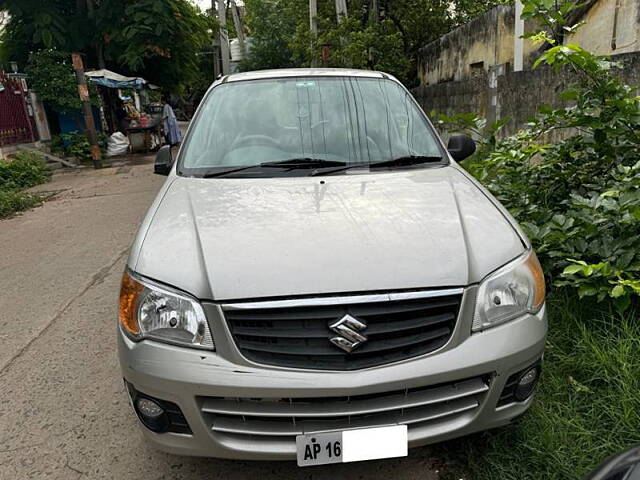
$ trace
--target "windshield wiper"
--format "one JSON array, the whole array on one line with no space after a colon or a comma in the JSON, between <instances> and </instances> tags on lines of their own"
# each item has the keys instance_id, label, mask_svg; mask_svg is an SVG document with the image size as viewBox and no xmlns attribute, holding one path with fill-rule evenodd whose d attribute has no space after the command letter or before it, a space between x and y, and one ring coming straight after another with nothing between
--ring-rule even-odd
<instances>
[{"instance_id":1,"label":"windshield wiper","mask_svg":"<svg viewBox=\"0 0 640 480\"><path fill-rule=\"evenodd\" d=\"M258 165L254 165L242 167L234 167L226 169L210 172L205 174L200 178L206 178L204 179L211 178L225 176L225 175L252 169L260 167L259 163Z\"/></svg>"},{"instance_id":2,"label":"windshield wiper","mask_svg":"<svg viewBox=\"0 0 640 480\"><path fill-rule=\"evenodd\" d=\"M280 161L268 162L242 167L232 167L227 169L211 172L203 175L202 178L210 178L219 177L234 173L252 169L267 168L272 168L299 169L310 168L314 169L310 176L327 175L344 171L354 168L362 168L369 167L370 169L400 166L410 166L424 163L437 162L441 161L443 157L417 156L406 156L379 162L346 164L348 162L310 158L293 158Z\"/></svg>"},{"instance_id":3,"label":"windshield wiper","mask_svg":"<svg viewBox=\"0 0 640 480\"><path fill-rule=\"evenodd\" d=\"M320 168L343 167L347 165L346 162L309 158L294 158L280 161L270 162L265 162L253 165L240 167L231 167L226 169L210 172L203 175L202 178L210 178L219 177L234 173L252 169L267 168L286 168L291 169L314 168Z\"/></svg>"},{"instance_id":4,"label":"windshield wiper","mask_svg":"<svg viewBox=\"0 0 640 480\"><path fill-rule=\"evenodd\" d=\"M442 157L422 156L404 156L384 161L371 163L370 163L368 168L381 168L399 166L408 166L421 164L425 163L429 163L438 162L442 161Z\"/></svg>"},{"instance_id":5,"label":"windshield wiper","mask_svg":"<svg viewBox=\"0 0 640 480\"><path fill-rule=\"evenodd\" d=\"M443 157L415 156L406 156L384 161L371 163L357 163L353 164L326 170L317 170L312 173L311 176L315 176L328 175L345 171L355 168L360 168L369 167L370 169L375 168L381 168L399 166L410 166L424 163L437 162L441 161Z\"/></svg>"},{"instance_id":6,"label":"windshield wiper","mask_svg":"<svg viewBox=\"0 0 640 480\"><path fill-rule=\"evenodd\" d=\"M312 168L339 167L347 165L347 162L312 158L308 157L302 158L295 158L272 162L267 162L259 164L262 167L269 167Z\"/></svg>"}]
</instances>

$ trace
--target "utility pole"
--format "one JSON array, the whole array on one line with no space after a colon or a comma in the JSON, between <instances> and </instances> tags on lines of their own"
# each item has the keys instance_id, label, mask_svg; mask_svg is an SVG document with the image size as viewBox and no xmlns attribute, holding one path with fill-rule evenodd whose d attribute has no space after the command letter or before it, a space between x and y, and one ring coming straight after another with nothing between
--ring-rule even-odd
<instances>
[{"instance_id":1,"label":"utility pole","mask_svg":"<svg viewBox=\"0 0 640 480\"><path fill-rule=\"evenodd\" d=\"M213 69L214 81L216 81L220 74L220 67L218 53L219 33L215 33L217 34L212 35L212 45L213 65ZM211 0L211 5L210 14L213 19L216 15L216 4L217 0Z\"/></svg>"},{"instance_id":2,"label":"utility pole","mask_svg":"<svg viewBox=\"0 0 640 480\"><path fill-rule=\"evenodd\" d=\"M524 34L524 20L522 19L523 7L522 0L516 0L515 24L514 45L514 71L517 72L522 71L524 67L524 40L522 37Z\"/></svg>"},{"instance_id":3,"label":"utility pole","mask_svg":"<svg viewBox=\"0 0 640 480\"><path fill-rule=\"evenodd\" d=\"M339 23L343 20L342 19L347 17L348 16L347 5L346 0L335 0L336 11L338 23Z\"/></svg>"},{"instance_id":4,"label":"utility pole","mask_svg":"<svg viewBox=\"0 0 640 480\"><path fill-rule=\"evenodd\" d=\"M237 37L240 47L244 55L246 53L245 48L245 39L242 21L241 20L235 0L230 0L230 6L231 10Z\"/></svg>"},{"instance_id":5,"label":"utility pole","mask_svg":"<svg viewBox=\"0 0 640 480\"><path fill-rule=\"evenodd\" d=\"M72 61L78 86L79 96L82 102L83 111L86 129L86 134L88 138L91 150L91 155L95 169L102 168L101 153L98 143L94 120L93 113L89 98L89 94L85 76L82 58L80 53L72 53Z\"/></svg>"},{"instance_id":6,"label":"utility pole","mask_svg":"<svg viewBox=\"0 0 640 480\"><path fill-rule=\"evenodd\" d=\"M220 74L220 68L218 52L219 36L219 32L213 32L212 38L213 74L213 80L216 81ZM210 15L212 19L216 18L216 4L217 0L211 0L211 4Z\"/></svg>"},{"instance_id":7,"label":"utility pole","mask_svg":"<svg viewBox=\"0 0 640 480\"><path fill-rule=\"evenodd\" d=\"M229 47L228 35L226 25L227 25L226 12L226 0L218 0L218 16L220 27L219 37L220 41L220 52L222 68L222 75L227 75L230 70Z\"/></svg>"},{"instance_id":8,"label":"utility pole","mask_svg":"<svg viewBox=\"0 0 640 480\"><path fill-rule=\"evenodd\" d=\"M318 29L317 6L317 0L309 0L309 6L310 26L310 30L315 41L318 34Z\"/></svg>"},{"instance_id":9,"label":"utility pole","mask_svg":"<svg viewBox=\"0 0 640 480\"><path fill-rule=\"evenodd\" d=\"M318 33L317 1L318 0L309 0L309 16L311 36L311 50L312 54L311 61L311 67L317 67L318 63L316 56L316 48Z\"/></svg>"},{"instance_id":10,"label":"utility pole","mask_svg":"<svg viewBox=\"0 0 640 480\"><path fill-rule=\"evenodd\" d=\"M369 21L374 24L378 24L380 19L379 16L379 11L378 0L371 0L370 7L371 5L371 10L369 16ZM374 51L373 47L369 47L368 54L369 67L374 69L375 65Z\"/></svg>"}]
</instances>

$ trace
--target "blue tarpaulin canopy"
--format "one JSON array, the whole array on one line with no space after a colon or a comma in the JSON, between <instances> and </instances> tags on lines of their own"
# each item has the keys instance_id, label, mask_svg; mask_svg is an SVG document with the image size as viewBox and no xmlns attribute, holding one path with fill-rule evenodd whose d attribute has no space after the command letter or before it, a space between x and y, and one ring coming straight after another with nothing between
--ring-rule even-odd
<instances>
[{"instance_id":1,"label":"blue tarpaulin canopy","mask_svg":"<svg viewBox=\"0 0 640 480\"><path fill-rule=\"evenodd\" d=\"M148 83L142 77L127 77L105 69L102 69L88 72L84 72L91 82L105 87L122 89L127 88L142 89Z\"/></svg>"}]
</instances>

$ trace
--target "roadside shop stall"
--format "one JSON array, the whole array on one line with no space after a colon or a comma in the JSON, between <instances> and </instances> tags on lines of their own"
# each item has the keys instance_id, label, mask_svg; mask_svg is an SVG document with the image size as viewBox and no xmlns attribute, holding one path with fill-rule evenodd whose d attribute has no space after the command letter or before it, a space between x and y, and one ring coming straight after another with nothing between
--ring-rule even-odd
<instances>
[{"instance_id":1,"label":"roadside shop stall","mask_svg":"<svg viewBox=\"0 0 640 480\"><path fill-rule=\"evenodd\" d=\"M116 131L127 136L130 152L145 152L157 149L163 144L162 119L155 115L149 114L144 111L147 107L152 108L148 101L148 92L155 88L141 77L127 77L108 70L103 69L84 73L91 82L98 86L102 100L102 117L104 129L113 135Z\"/></svg>"}]
</instances>

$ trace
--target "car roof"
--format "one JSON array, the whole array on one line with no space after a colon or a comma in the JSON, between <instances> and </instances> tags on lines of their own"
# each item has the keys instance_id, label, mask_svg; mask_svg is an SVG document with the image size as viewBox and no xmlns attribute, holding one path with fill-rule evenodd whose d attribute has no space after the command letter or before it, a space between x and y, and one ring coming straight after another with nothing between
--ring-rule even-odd
<instances>
[{"instance_id":1,"label":"car roof","mask_svg":"<svg viewBox=\"0 0 640 480\"><path fill-rule=\"evenodd\" d=\"M351 69L327 68L293 68L289 69L277 69L235 73L225 77L222 81L223 83L262 79L317 76L328 77L353 77L376 78L389 78L391 77L381 72Z\"/></svg>"}]
</instances>

